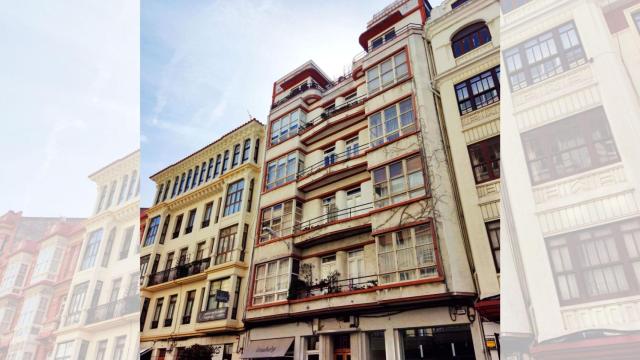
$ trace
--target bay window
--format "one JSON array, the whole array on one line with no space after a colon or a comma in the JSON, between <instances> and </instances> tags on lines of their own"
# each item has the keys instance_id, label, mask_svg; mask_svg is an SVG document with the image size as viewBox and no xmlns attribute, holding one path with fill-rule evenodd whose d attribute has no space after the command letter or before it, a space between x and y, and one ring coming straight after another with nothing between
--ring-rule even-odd
<instances>
[{"instance_id":1,"label":"bay window","mask_svg":"<svg viewBox=\"0 0 640 360\"><path fill-rule=\"evenodd\" d=\"M500 65L455 85L455 89L460 116L465 114L497 102L500 96L500 87L499 83L500 75Z\"/></svg>"},{"instance_id":2,"label":"bay window","mask_svg":"<svg viewBox=\"0 0 640 360\"><path fill-rule=\"evenodd\" d=\"M297 277L299 264L297 259L288 258L256 265L254 287L252 305L264 304L287 299L289 287L292 277Z\"/></svg>"},{"instance_id":3,"label":"bay window","mask_svg":"<svg viewBox=\"0 0 640 360\"><path fill-rule=\"evenodd\" d=\"M406 78L408 76L407 53L404 51L393 56L368 70L367 71L367 85L368 93L371 94L378 91L387 86Z\"/></svg>"},{"instance_id":4,"label":"bay window","mask_svg":"<svg viewBox=\"0 0 640 360\"><path fill-rule=\"evenodd\" d=\"M513 91L524 88L586 63L587 59L574 23L569 22L532 38L504 52L504 62L509 80Z\"/></svg>"},{"instance_id":5,"label":"bay window","mask_svg":"<svg viewBox=\"0 0 640 360\"><path fill-rule=\"evenodd\" d=\"M227 216L235 213L240 211L241 206L242 202L242 198L244 187L244 178L233 183L228 186L223 216Z\"/></svg>"},{"instance_id":6,"label":"bay window","mask_svg":"<svg viewBox=\"0 0 640 360\"><path fill-rule=\"evenodd\" d=\"M469 154L476 184L485 182L500 178L500 136L494 137L468 146Z\"/></svg>"},{"instance_id":7,"label":"bay window","mask_svg":"<svg viewBox=\"0 0 640 360\"><path fill-rule=\"evenodd\" d=\"M414 116L412 98L408 98L385 109L369 116L370 143L372 147L378 146L386 142L391 141L416 130L415 120Z\"/></svg>"},{"instance_id":8,"label":"bay window","mask_svg":"<svg viewBox=\"0 0 640 360\"><path fill-rule=\"evenodd\" d=\"M235 251L237 233L238 231L238 224L225 228L220 231L217 250L214 264L217 265L225 263L231 261L235 260L233 254L234 249Z\"/></svg>"},{"instance_id":9,"label":"bay window","mask_svg":"<svg viewBox=\"0 0 640 360\"><path fill-rule=\"evenodd\" d=\"M268 207L262 210L261 218L262 218L259 241L262 242L288 235L292 234L296 225L300 224L302 220L302 202L293 199L285 202Z\"/></svg>"},{"instance_id":10,"label":"bay window","mask_svg":"<svg viewBox=\"0 0 640 360\"><path fill-rule=\"evenodd\" d=\"M418 154L411 157L394 162L390 164L373 170L372 175L374 186L374 193L375 207L378 208L397 203L410 199L417 198L426 195L425 182L425 176L423 170L422 159Z\"/></svg>"},{"instance_id":11,"label":"bay window","mask_svg":"<svg viewBox=\"0 0 640 360\"><path fill-rule=\"evenodd\" d=\"M269 190L288 182L295 180L297 173L304 168L304 158L302 154L294 152L271 161L267 165L267 175L265 188Z\"/></svg>"},{"instance_id":12,"label":"bay window","mask_svg":"<svg viewBox=\"0 0 640 360\"><path fill-rule=\"evenodd\" d=\"M423 224L414 227L406 228L398 231L382 234L376 236L376 244L378 259L378 273L381 284L429 278L438 276L435 248L432 230L430 224Z\"/></svg>"},{"instance_id":13,"label":"bay window","mask_svg":"<svg viewBox=\"0 0 640 360\"><path fill-rule=\"evenodd\" d=\"M271 123L271 144L275 145L297 135L301 125L304 125L306 118L306 113L299 109L297 109L276 120Z\"/></svg>"},{"instance_id":14,"label":"bay window","mask_svg":"<svg viewBox=\"0 0 640 360\"><path fill-rule=\"evenodd\" d=\"M530 131L522 135L522 141L532 183L537 184L576 174L620 161L617 149L606 116L602 107L596 108Z\"/></svg>"}]
</instances>

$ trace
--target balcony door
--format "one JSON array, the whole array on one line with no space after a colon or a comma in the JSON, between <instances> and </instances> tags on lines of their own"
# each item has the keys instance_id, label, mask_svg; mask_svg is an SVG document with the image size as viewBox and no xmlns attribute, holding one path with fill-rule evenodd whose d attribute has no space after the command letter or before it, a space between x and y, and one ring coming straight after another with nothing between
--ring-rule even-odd
<instances>
[{"instance_id":1,"label":"balcony door","mask_svg":"<svg viewBox=\"0 0 640 360\"><path fill-rule=\"evenodd\" d=\"M326 223L332 222L332 221L336 220L337 216L337 209L335 196L332 196L322 199L323 203L323 215L324 215L326 219Z\"/></svg>"},{"instance_id":2,"label":"balcony door","mask_svg":"<svg viewBox=\"0 0 640 360\"><path fill-rule=\"evenodd\" d=\"M359 249L348 252L348 277L351 281L350 280L350 284L356 284L360 283L365 275L364 262L364 253L363 249Z\"/></svg>"},{"instance_id":3,"label":"balcony door","mask_svg":"<svg viewBox=\"0 0 640 360\"><path fill-rule=\"evenodd\" d=\"M337 271L337 267L336 256L335 254L327 256L321 258L321 279L327 279L330 275L336 271Z\"/></svg>"},{"instance_id":4,"label":"balcony door","mask_svg":"<svg viewBox=\"0 0 640 360\"><path fill-rule=\"evenodd\" d=\"M361 198L362 199L360 186L346 191L346 206L347 212L343 215L346 217L351 217L359 214L360 210L358 206L362 204Z\"/></svg>"}]
</instances>

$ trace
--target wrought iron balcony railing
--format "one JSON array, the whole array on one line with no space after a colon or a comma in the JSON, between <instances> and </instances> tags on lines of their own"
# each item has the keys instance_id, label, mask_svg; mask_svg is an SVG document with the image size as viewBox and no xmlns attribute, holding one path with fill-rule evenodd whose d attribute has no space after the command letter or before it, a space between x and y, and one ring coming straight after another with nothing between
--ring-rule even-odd
<instances>
[{"instance_id":1,"label":"wrought iron balcony railing","mask_svg":"<svg viewBox=\"0 0 640 360\"><path fill-rule=\"evenodd\" d=\"M283 98L278 101L273 103L271 107L272 110L287 102L291 99L309 90L314 89L321 91L321 93L325 89L317 83L313 81L304 83L290 90L288 94Z\"/></svg>"},{"instance_id":2,"label":"wrought iron balcony railing","mask_svg":"<svg viewBox=\"0 0 640 360\"><path fill-rule=\"evenodd\" d=\"M139 310L140 302L140 296L136 294L121 299L91 308L87 311L86 324L92 324L108 320L117 318L140 311Z\"/></svg>"},{"instance_id":3,"label":"wrought iron balcony railing","mask_svg":"<svg viewBox=\"0 0 640 360\"><path fill-rule=\"evenodd\" d=\"M335 221L348 219L358 215L366 214L371 209L373 209L373 202L368 202L370 203L361 204L351 207L342 209L338 209L334 207L329 211L322 215L302 222L294 226L294 233L311 229L318 226L329 224Z\"/></svg>"},{"instance_id":4,"label":"wrought iron balcony railing","mask_svg":"<svg viewBox=\"0 0 640 360\"><path fill-rule=\"evenodd\" d=\"M209 267L210 262L210 258L204 258L206 259L197 260L193 262L187 264L179 265L173 268L150 274L147 286L155 285L175 280L189 276L201 273Z\"/></svg>"},{"instance_id":5,"label":"wrought iron balcony railing","mask_svg":"<svg viewBox=\"0 0 640 360\"><path fill-rule=\"evenodd\" d=\"M336 153L329 155L325 155L323 160L310 165L298 172L297 177L299 178L307 176L329 167L339 162L353 158L362 154L364 150L367 150L370 146L369 142L361 145L359 144L349 148L341 153Z\"/></svg>"},{"instance_id":6,"label":"wrought iron balcony railing","mask_svg":"<svg viewBox=\"0 0 640 360\"><path fill-rule=\"evenodd\" d=\"M358 290L368 289L378 285L378 279L377 275L372 275L366 276L337 280L339 279L324 279L312 284L308 284L301 280L297 280L290 291L289 298L291 300L308 298L322 295L343 293Z\"/></svg>"}]
</instances>

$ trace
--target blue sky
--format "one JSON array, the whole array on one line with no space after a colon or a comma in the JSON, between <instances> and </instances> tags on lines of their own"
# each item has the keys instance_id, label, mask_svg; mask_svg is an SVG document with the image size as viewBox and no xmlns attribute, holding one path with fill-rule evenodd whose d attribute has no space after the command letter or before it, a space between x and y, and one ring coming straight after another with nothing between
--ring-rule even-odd
<instances>
[{"instance_id":1,"label":"blue sky","mask_svg":"<svg viewBox=\"0 0 640 360\"><path fill-rule=\"evenodd\" d=\"M340 76L355 55L362 50L356 40L374 13L385 7L391 0L346 1L342 0L307 1L288 0L180 1L163 0L159 1L143 1L141 9L141 82L142 206L149 206L152 202L155 186L148 176L205 145L249 119L249 114L265 123L268 112L273 82L311 58L330 76Z\"/></svg>"}]
</instances>

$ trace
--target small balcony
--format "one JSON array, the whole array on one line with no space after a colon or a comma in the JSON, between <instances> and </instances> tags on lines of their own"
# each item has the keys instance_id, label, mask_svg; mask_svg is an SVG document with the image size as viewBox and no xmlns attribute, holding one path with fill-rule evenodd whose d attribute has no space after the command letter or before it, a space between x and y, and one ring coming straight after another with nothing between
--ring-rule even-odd
<instances>
[{"instance_id":1,"label":"small balcony","mask_svg":"<svg viewBox=\"0 0 640 360\"><path fill-rule=\"evenodd\" d=\"M312 90L313 94L321 97L322 91L323 93L325 89L315 81L311 81L302 84L290 90L288 94L283 98L273 103L271 107L271 111L275 109L297 96Z\"/></svg>"},{"instance_id":2,"label":"small balcony","mask_svg":"<svg viewBox=\"0 0 640 360\"><path fill-rule=\"evenodd\" d=\"M162 271L149 275L147 286L152 286L176 280L198 274L204 272L209 266L210 262L210 258L204 258L206 259L197 260L187 264L179 265L173 268Z\"/></svg>"},{"instance_id":3,"label":"small balcony","mask_svg":"<svg viewBox=\"0 0 640 360\"><path fill-rule=\"evenodd\" d=\"M342 152L324 156L323 160L312 164L301 170L297 175L298 183L298 187L301 191L308 192L366 171L367 169L367 159L365 155L366 150L371 146L367 143L346 150Z\"/></svg>"},{"instance_id":4,"label":"small balcony","mask_svg":"<svg viewBox=\"0 0 640 360\"><path fill-rule=\"evenodd\" d=\"M298 300L327 295L332 295L373 288L378 285L378 279L377 275L372 275L366 276L345 279L339 279L330 277L315 283L309 284L301 280L295 280L289 293L289 300Z\"/></svg>"},{"instance_id":5,"label":"small balcony","mask_svg":"<svg viewBox=\"0 0 640 360\"><path fill-rule=\"evenodd\" d=\"M325 214L302 222L294 226L294 244L300 247L305 247L310 246L319 242L330 241L369 232L371 231L371 224L367 214L373 207L373 203L366 203L347 208L339 209L335 206L328 208Z\"/></svg>"},{"instance_id":6,"label":"small balcony","mask_svg":"<svg viewBox=\"0 0 640 360\"><path fill-rule=\"evenodd\" d=\"M87 314L86 323L87 325L122 317L129 314L132 314L139 311L140 298L137 294L130 296L118 300L97 306L88 310Z\"/></svg>"}]
</instances>

